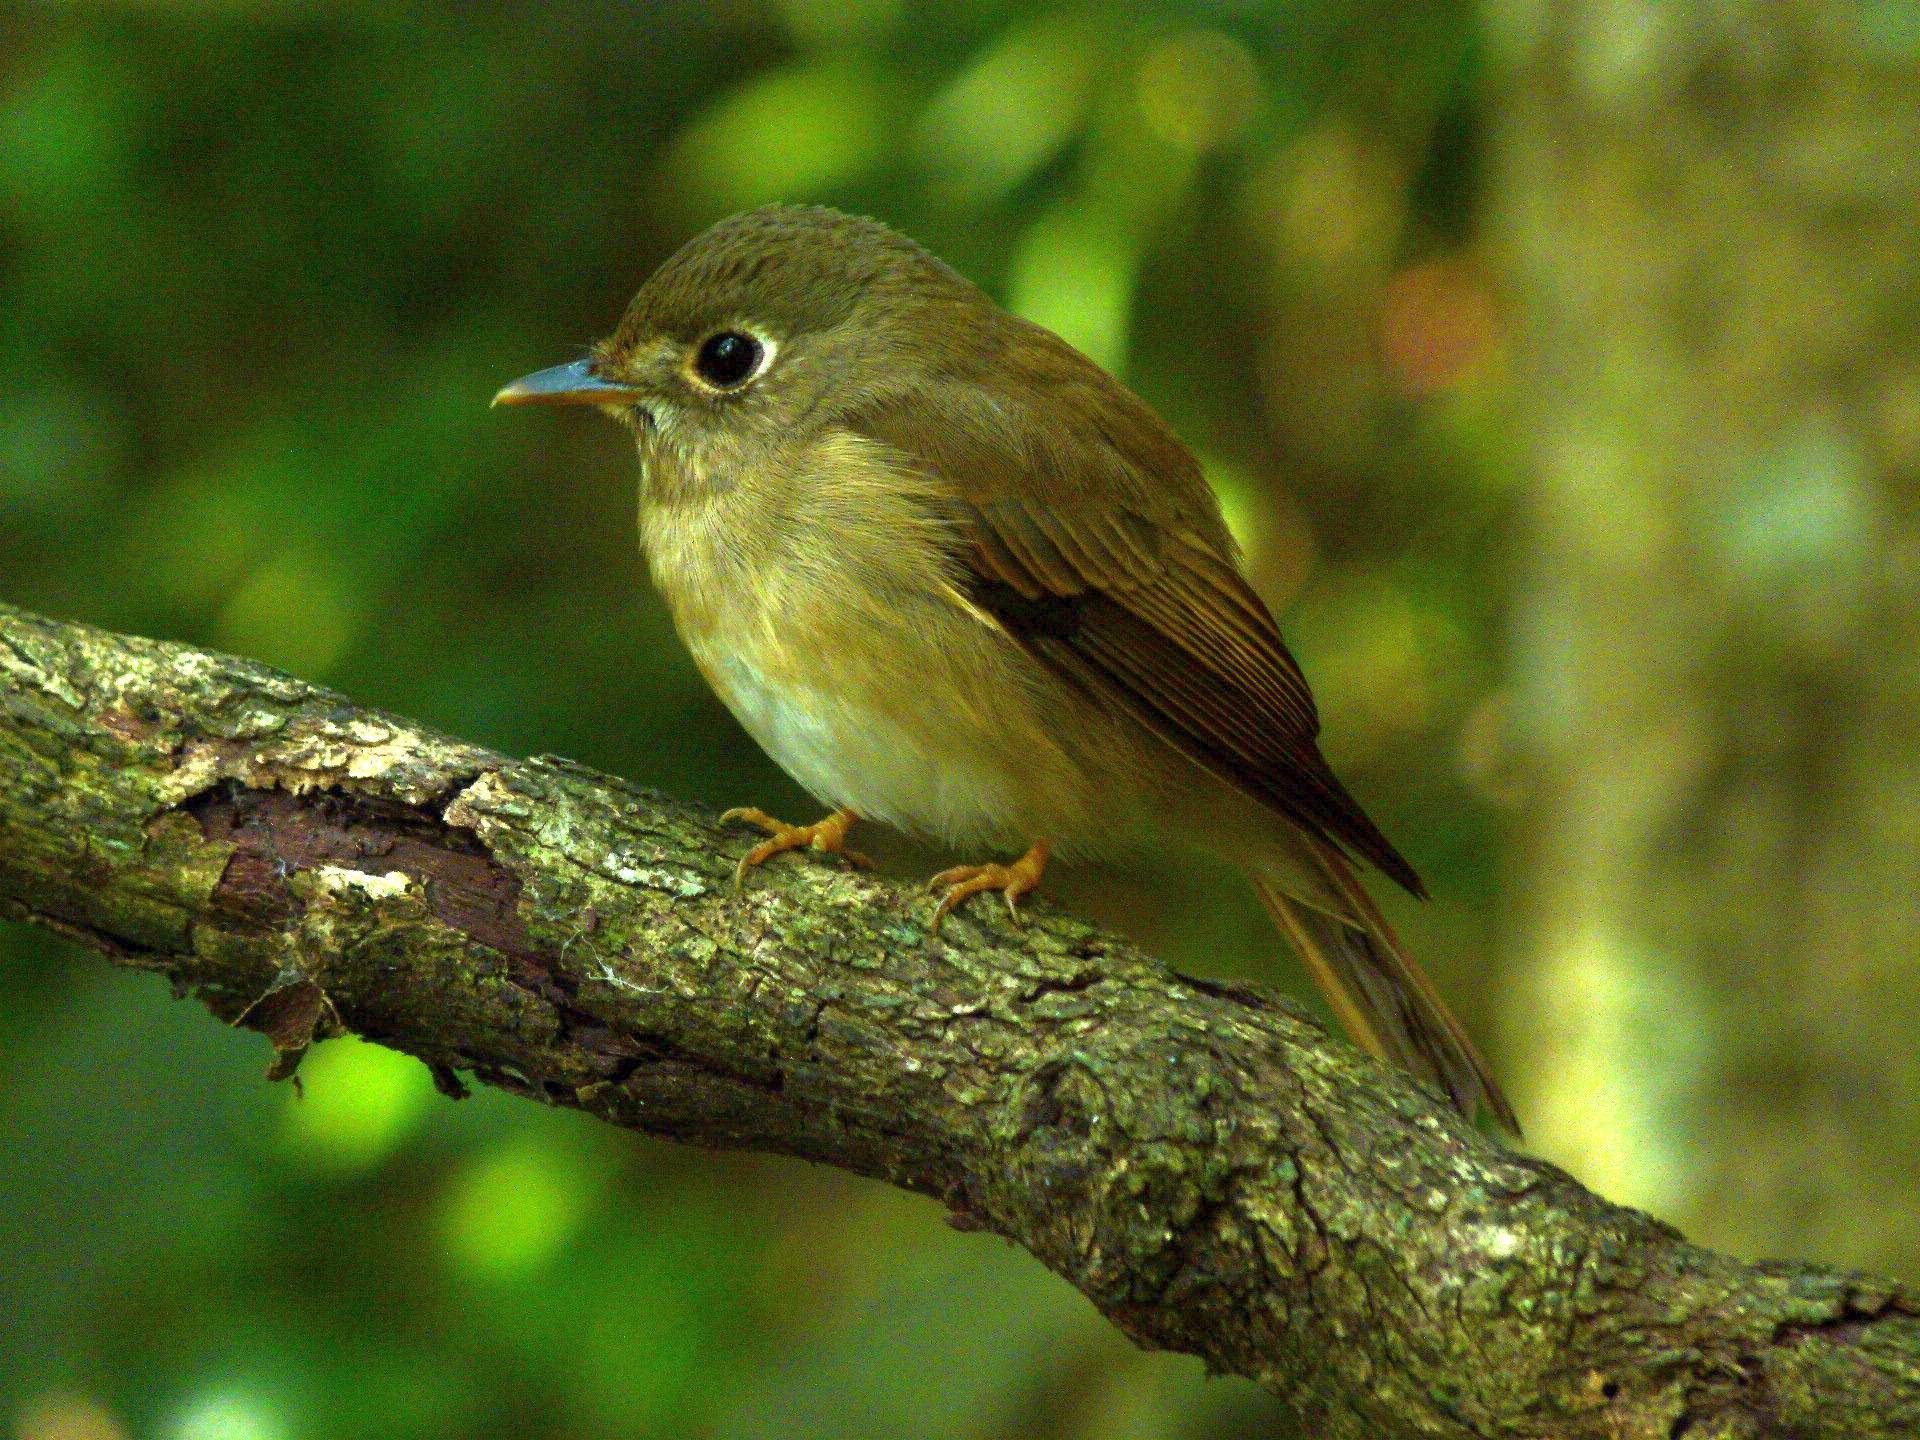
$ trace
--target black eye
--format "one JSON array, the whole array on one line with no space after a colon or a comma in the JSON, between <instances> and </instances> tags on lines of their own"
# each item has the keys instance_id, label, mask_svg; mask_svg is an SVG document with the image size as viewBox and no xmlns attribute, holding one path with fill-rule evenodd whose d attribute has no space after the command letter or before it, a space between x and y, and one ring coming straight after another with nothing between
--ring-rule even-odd
<instances>
[{"instance_id":1,"label":"black eye","mask_svg":"<svg viewBox=\"0 0 1920 1440\"><path fill-rule=\"evenodd\" d=\"M730 389L740 385L752 375L762 360L763 347L753 336L741 332L727 331L708 338L701 346L694 360L694 369L701 379L717 388Z\"/></svg>"}]
</instances>

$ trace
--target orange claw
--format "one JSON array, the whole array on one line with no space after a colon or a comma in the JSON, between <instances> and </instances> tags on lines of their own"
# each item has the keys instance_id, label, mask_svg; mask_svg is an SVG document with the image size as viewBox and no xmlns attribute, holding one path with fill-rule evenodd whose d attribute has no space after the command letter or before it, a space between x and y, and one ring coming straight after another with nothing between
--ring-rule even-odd
<instances>
[{"instance_id":1,"label":"orange claw","mask_svg":"<svg viewBox=\"0 0 1920 1440\"><path fill-rule=\"evenodd\" d=\"M861 868L870 867L872 862L868 857L845 846L845 838L858 817L852 810L839 809L813 824L798 826L789 825L756 808L742 807L728 810L719 818L722 825L739 819L768 832L773 838L756 845L743 856L736 869L735 890L741 888L746 872L781 852L802 847L839 854Z\"/></svg>"},{"instance_id":2,"label":"orange claw","mask_svg":"<svg viewBox=\"0 0 1920 1440\"><path fill-rule=\"evenodd\" d=\"M948 889L933 915L932 930L937 935L948 912L970 896L988 890L999 890L1005 898L1010 917L1017 927L1021 923L1017 904L1018 898L1038 888L1048 857L1048 843L1044 838L1037 840L1025 855L1009 865L994 863L953 867L932 877L927 887L930 891L945 885Z\"/></svg>"}]
</instances>

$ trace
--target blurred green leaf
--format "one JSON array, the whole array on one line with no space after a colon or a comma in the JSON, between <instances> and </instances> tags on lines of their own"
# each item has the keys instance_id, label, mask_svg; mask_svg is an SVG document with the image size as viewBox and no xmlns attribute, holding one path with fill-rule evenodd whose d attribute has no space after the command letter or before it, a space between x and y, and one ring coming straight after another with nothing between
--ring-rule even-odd
<instances>
[{"instance_id":1,"label":"blurred green leaf","mask_svg":"<svg viewBox=\"0 0 1920 1440\"><path fill-rule=\"evenodd\" d=\"M1094 21L1077 15L1052 15L1005 32L935 97L914 127L914 155L930 174L935 191L950 203L971 206L998 200L1055 156L1078 131L1104 53L1100 29Z\"/></svg>"},{"instance_id":2,"label":"blurred green leaf","mask_svg":"<svg viewBox=\"0 0 1920 1440\"><path fill-rule=\"evenodd\" d=\"M1055 332L1106 369L1116 374L1124 372L1139 255L1134 238L1109 214L1087 205L1065 205L1039 218L1020 239L1013 258L1008 284L1008 308Z\"/></svg>"},{"instance_id":3,"label":"blurred green leaf","mask_svg":"<svg viewBox=\"0 0 1920 1440\"><path fill-rule=\"evenodd\" d=\"M888 90L881 75L864 62L846 61L797 66L766 73L728 94L677 138L669 160L676 193L709 217L771 201L817 200L881 167L892 148Z\"/></svg>"}]
</instances>

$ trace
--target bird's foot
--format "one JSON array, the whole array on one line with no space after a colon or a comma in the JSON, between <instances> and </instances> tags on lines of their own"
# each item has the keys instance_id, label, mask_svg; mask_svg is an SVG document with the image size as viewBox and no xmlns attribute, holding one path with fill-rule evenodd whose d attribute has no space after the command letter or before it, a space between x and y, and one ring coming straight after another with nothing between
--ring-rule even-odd
<instances>
[{"instance_id":1,"label":"bird's foot","mask_svg":"<svg viewBox=\"0 0 1920 1440\"><path fill-rule=\"evenodd\" d=\"M721 824L742 820L769 833L771 838L754 846L739 860L735 876L735 890L739 890L748 869L758 866L778 853L803 847L842 855L857 866L869 868L873 862L866 856L845 846L845 838L858 818L852 810L840 809L812 824L796 826L785 823L756 808L741 807L729 810L720 817Z\"/></svg>"},{"instance_id":2,"label":"bird's foot","mask_svg":"<svg viewBox=\"0 0 1920 1440\"><path fill-rule=\"evenodd\" d=\"M932 877L927 888L933 890L945 886L946 891L933 916L932 929L937 935L946 914L971 895L996 889L1003 894L1010 917L1016 926L1021 923L1017 903L1019 898L1037 888L1043 875L1048 854L1048 843L1042 839L1036 841L1027 853L1009 865L994 863L953 867Z\"/></svg>"}]
</instances>

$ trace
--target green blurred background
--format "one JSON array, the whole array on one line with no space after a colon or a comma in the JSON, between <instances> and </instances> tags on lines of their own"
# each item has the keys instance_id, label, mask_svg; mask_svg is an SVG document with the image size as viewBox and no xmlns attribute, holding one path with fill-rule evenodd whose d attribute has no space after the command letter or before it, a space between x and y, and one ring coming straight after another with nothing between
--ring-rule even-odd
<instances>
[{"instance_id":1,"label":"green blurred background","mask_svg":"<svg viewBox=\"0 0 1920 1440\"><path fill-rule=\"evenodd\" d=\"M559 752L677 794L806 818L813 809L707 695L646 586L635 550L630 442L590 416L487 412L492 389L605 333L646 273L706 221L766 199L813 199L884 217L1129 380L1203 456L1261 590L1282 616L1327 714L1327 752L1442 898L1395 916L1480 1034L1508 783L1496 743L1504 545L1515 482L1500 317L1479 245L1485 69L1466 3L1168 0L1080 9L1043 0L753 0L435 5L333 0L0 8L0 596L43 612L242 652L507 752ZM949 1232L934 1205L801 1164L673 1149L487 1093L449 1105L414 1060L347 1040L317 1050L295 1089L263 1083L264 1047L137 979L19 926L0 929L0 1412L18 1440L293 1440L297 1437L1219 1437L1276 1433L1279 1407L1241 1380L1203 1381L1195 1360L1135 1353L1077 1295L997 1240ZM1304 985L1234 879L1182 860L1163 877L1057 870L1056 899L1130 930L1182 968ZM881 841L885 863L910 875L937 857Z\"/></svg>"}]
</instances>

